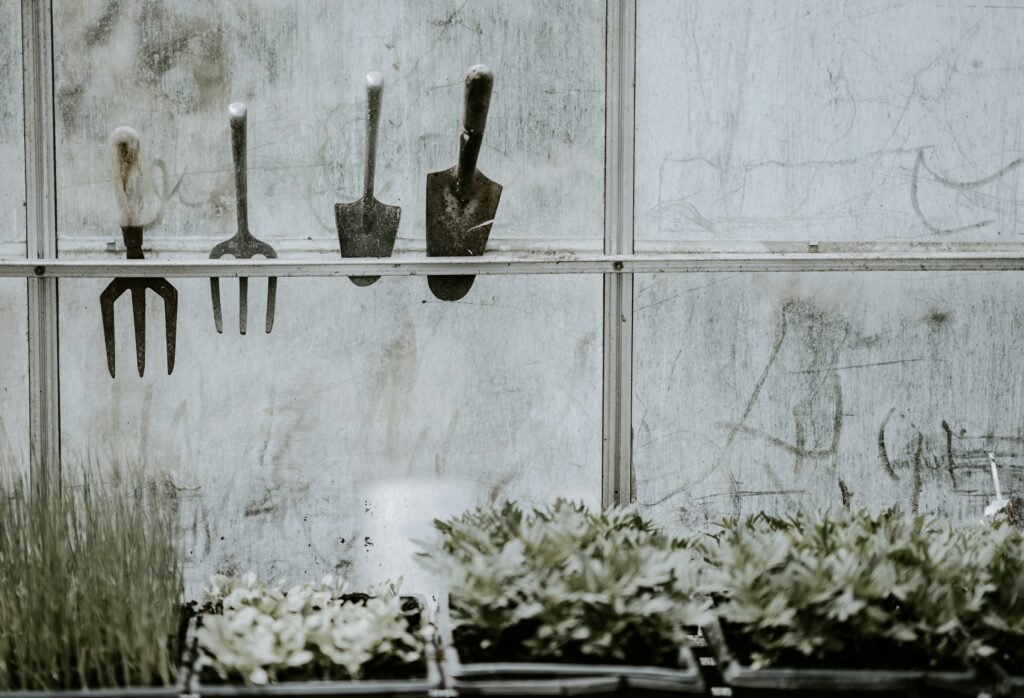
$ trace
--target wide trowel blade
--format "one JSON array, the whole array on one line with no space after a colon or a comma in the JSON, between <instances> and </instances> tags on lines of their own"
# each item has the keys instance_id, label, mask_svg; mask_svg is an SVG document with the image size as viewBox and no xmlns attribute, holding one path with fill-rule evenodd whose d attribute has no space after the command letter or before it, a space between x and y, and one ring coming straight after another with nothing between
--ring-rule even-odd
<instances>
[{"instance_id":1,"label":"wide trowel blade","mask_svg":"<svg viewBox=\"0 0 1024 698\"><path fill-rule=\"evenodd\" d=\"M456 194L457 186L457 167L448 170L427 174L426 215L427 256L478 256L483 254L502 193L502 186L489 179L477 170L474 179L473 191L465 201L461 201ZM476 278L472 275L428 276L428 285L437 298L450 301L459 300L467 294Z\"/></svg>"},{"instance_id":2,"label":"wide trowel blade","mask_svg":"<svg viewBox=\"0 0 1024 698\"><path fill-rule=\"evenodd\" d=\"M400 223L401 207L386 205L373 198L365 197L351 204L336 204L335 209L337 227L342 257L391 257ZM353 276L349 279L357 285L365 287L378 280L380 276Z\"/></svg>"}]
</instances>

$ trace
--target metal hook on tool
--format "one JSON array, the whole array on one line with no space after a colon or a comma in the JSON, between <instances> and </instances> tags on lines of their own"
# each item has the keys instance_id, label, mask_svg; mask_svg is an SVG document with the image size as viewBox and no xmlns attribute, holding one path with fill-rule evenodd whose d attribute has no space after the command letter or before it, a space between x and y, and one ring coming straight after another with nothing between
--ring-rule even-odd
<instances>
[{"instance_id":1,"label":"metal hook on tool","mask_svg":"<svg viewBox=\"0 0 1024 698\"><path fill-rule=\"evenodd\" d=\"M277 258L277 252L268 244L252 236L249 230L247 216L246 118L247 114L246 104L233 102L229 108L237 205L237 231L234 236L216 245L210 253L210 260L230 255L237 259L249 259L259 255L269 259ZM269 276L265 333L271 333L274 324L277 279ZM223 332L219 277L210 277L215 326L218 333ZM240 305L239 326L241 334L246 334L247 324L247 301L248 279L240 276Z\"/></svg>"},{"instance_id":2,"label":"metal hook on tool","mask_svg":"<svg viewBox=\"0 0 1024 698\"><path fill-rule=\"evenodd\" d=\"M503 187L484 176L476 167L485 128L493 84L493 74L485 65L475 65L466 74L459 158L457 165L447 170L428 174L426 198L426 244L428 256L473 256L483 254L500 199ZM459 300L467 294L476 277L470 275L428 277L429 287L436 297L443 300Z\"/></svg>"},{"instance_id":3,"label":"metal hook on tool","mask_svg":"<svg viewBox=\"0 0 1024 698\"><path fill-rule=\"evenodd\" d=\"M146 314L145 293L148 288L164 299L167 372L172 373L175 361L177 302L177 290L164 278L118 278L110 282L100 296L100 303L108 368L111 377L115 377L115 341L114 302L128 290L131 294L138 375L143 376L145 368L145 330ZM113 131L110 140L113 152L115 194L119 209L119 221L128 259L143 259L143 227L140 222L142 210L142 177L139 162L140 141L137 132L128 127L119 127Z\"/></svg>"},{"instance_id":4,"label":"metal hook on tool","mask_svg":"<svg viewBox=\"0 0 1024 698\"><path fill-rule=\"evenodd\" d=\"M352 203L335 205L336 222L342 257L390 257L393 251L400 221L401 207L386 205L374 198L374 183L376 164L376 150L383 84L383 76L375 70L367 75L366 153L364 191L362 198ZM367 286L378 280L379 276L353 276L349 279L358 286Z\"/></svg>"}]
</instances>

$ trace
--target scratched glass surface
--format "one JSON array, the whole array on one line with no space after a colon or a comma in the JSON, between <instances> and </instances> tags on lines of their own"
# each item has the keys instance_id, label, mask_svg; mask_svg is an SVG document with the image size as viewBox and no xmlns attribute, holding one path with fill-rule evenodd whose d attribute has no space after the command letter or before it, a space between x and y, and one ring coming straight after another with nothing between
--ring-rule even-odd
<instances>
[{"instance_id":1,"label":"scratched glass surface","mask_svg":"<svg viewBox=\"0 0 1024 698\"><path fill-rule=\"evenodd\" d=\"M13 471L27 476L29 472L28 342L26 309L27 305L26 283L24 279L0 279L0 324L4 329L0 343L0 476Z\"/></svg>"},{"instance_id":2,"label":"scratched glass surface","mask_svg":"<svg viewBox=\"0 0 1024 698\"><path fill-rule=\"evenodd\" d=\"M1024 279L1016 273L904 274L894 273L714 274L638 276L636 285L633 411L636 501L665 523L707 525L725 515L791 511L799 507L865 506L876 510L895 505L909 511L943 513L961 520L978 520L994 494L987 453L996 453L1004 491L1019 491L1024 484L1024 376L1019 363L1024 311L1016 300L1024 290Z\"/></svg>"},{"instance_id":3,"label":"scratched glass surface","mask_svg":"<svg viewBox=\"0 0 1024 698\"><path fill-rule=\"evenodd\" d=\"M207 254L214 243L235 233L228 104L237 101L248 103L249 218L255 235L272 242L282 256L289 252L339 254L333 205L358 200L363 190L366 74L374 69L384 76L375 194L384 203L403 207L396 251L424 249L425 175L452 167L457 161L464 77L469 66L485 62L495 73L494 89L478 168L505 188L488 249L601 249L603 237L604 13L600 3L582 0L554 4L497 0L455 3L446 0L314 1L265 0L223 4L194 0L140 4L121 0L54 3L57 157L62 253L95 255L115 240L106 140L113 127L130 124L141 133L146 186L146 220L160 221L146 235L157 249Z\"/></svg>"},{"instance_id":4,"label":"scratched glass surface","mask_svg":"<svg viewBox=\"0 0 1024 698\"><path fill-rule=\"evenodd\" d=\"M478 277L463 302L436 301L423 278L384 278L364 289L344 279L280 279L274 331L263 333L266 280L249 280L249 333L238 334L238 280L221 281L225 333L215 332L208 280L170 279L180 294L174 374L166 375L162 303L151 293L147 299L145 377L137 377L130 301L126 295L115 306L116 380L107 371L98 299L108 279L61 281L61 444L64 461L143 463L168 495L180 503L186 533L190 584L200 584L210 572L256 570L267 577L312 578L339 570L361 581L378 582L389 550L409 537L385 530L393 518L438 507L440 493L462 493L462 507L503 497L539 504L561 494L599 505L601 448L601 277L493 277ZM419 481L381 488L374 484L382 479L412 477ZM403 492L404 504L387 498Z\"/></svg>"},{"instance_id":5,"label":"scratched glass surface","mask_svg":"<svg viewBox=\"0 0 1024 698\"><path fill-rule=\"evenodd\" d=\"M638 249L657 250L704 242L854 241L864 243L977 241L1018 243L1024 233L1024 135L1016 89L1024 77L1024 13L1016 3L937 3L930 0L869 0L853 3L781 0L698 2L639 0L638 7L636 201Z\"/></svg>"},{"instance_id":6,"label":"scratched glass surface","mask_svg":"<svg viewBox=\"0 0 1024 698\"><path fill-rule=\"evenodd\" d=\"M20 3L3 3L0 7L0 84L3 88L0 92L0 162L3 166L0 170L0 258L10 259L25 256L26 223L25 218L24 120L23 107L21 48L21 26Z\"/></svg>"}]
</instances>

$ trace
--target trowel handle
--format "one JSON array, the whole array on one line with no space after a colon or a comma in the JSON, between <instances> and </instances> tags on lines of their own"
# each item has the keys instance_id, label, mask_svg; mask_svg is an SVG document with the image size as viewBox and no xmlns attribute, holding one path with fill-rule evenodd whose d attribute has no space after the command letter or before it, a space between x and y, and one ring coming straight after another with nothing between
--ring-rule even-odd
<instances>
[{"instance_id":1,"label":"trowel handle","mask_svg":"<svg viewBox=\"0 0 1024 698\"><path fill-rule=\"evenodd\" d=\"M232 144L232 153L236 193L237 226L238 234L243 236L248 234L247 211L247 171L246 154L247 150L246 135L247 108L244 103L236 102L229 105L229 110Z\"/></svg>"},{"instance_id":2,"label":"trowel handle","mask_svg":"<svg viewBox=\"0 0 1024 698\"><path fill-rule=\"evenodd\" d=\"M465 80L464 103L457 183L460 197L467 198L472 192L477 160L486 124L493 83L493 74L486 65L474 65L468 70Z\"/></svg>"},{"instance_id":3,"label":"trowel handle","mask_svg":"<svg viewBox=\"0 0 1024 698\"><path fill-rule=\"evenodd\" d=\"M464 102L464 108L462 122L463 128L467 134L482 136L485 129L493 83L493 73L486 65L474 65L468 71L465 79Z\"/></svg>"},{"instance_id":4,"label":"trowel handle","mask_svg":"<svg viewBox=\"0 0 1024 698\"><path fill-rule=\"evenodd\" d=\"M374 71L366 75L367 95L366 132L366 152L364 190L364 198L368 199L373 198L376 160L376 153L381 107L383 84L383 76L380 72Z\"/></svg>"},{"instance_id":5,"label":"trowel handle","mask_svg":"<svg viewBox=\"0 0 1024 698\"><path fill-rule=\"evenodd\" d=\"M139 163L140 140L137 132L129 126L117 127L111 134L110 141L112 151L113 181L116 199L119 211L119 223L122 228L139 226L142 212L142 175Z\"/></svg>"}]
</instances>

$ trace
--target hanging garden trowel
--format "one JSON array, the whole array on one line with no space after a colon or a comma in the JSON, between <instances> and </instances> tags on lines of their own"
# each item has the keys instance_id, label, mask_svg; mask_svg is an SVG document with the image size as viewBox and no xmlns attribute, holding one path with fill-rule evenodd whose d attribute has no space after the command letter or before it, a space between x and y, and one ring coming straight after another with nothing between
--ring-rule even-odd
<instances>
[{"instance_id":1,"label":"hanging garden trowel","mask_svg":"<svg viewBox=\"0 0 1024 698\"><path fill-rule=\"evenodd\" d=\"M450 169L428 174L426 197L426 244L428 256L474 256L483 254L500 199L502 187L475 169L483 137L493 82L492 72L484 64L470 67L465 79L465 98L458 165ZM427 277L429 286L434 295L441 300L459 300L467 294L475 279L472 275Z\"/></svg>"},{"instance_id":2,"label":"hanging garden trowel","mask_svg":"<svg viewBox=\"0 0 1024 698\"><path fill-rule=\"evenodd\" d=\"M398 206L385 205L374 198L374 186L377 136L379 123L383 80L381 73L375 71L367 74L366 155L364 189L363 197L352 204L335 204L336 225L338 232L342 257L390 257L394 247L400 220L401 210ZM378 280L380 276L353 276L349 279L358 286L367 286Z\"/></svg>"}]
</instances>

